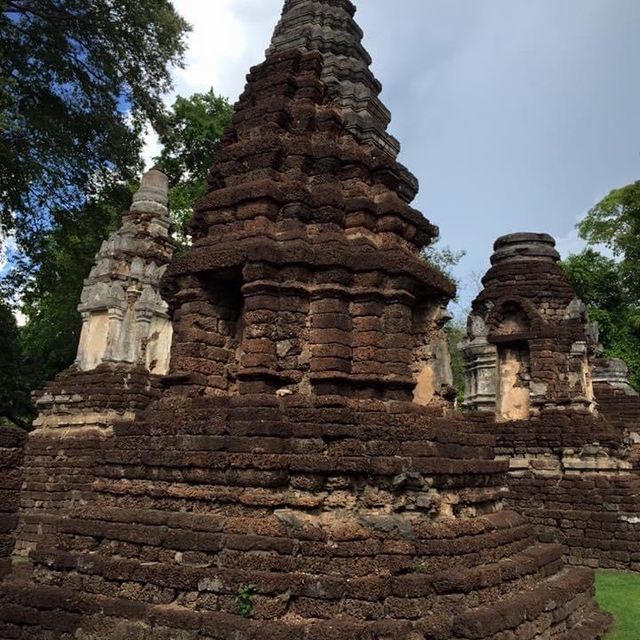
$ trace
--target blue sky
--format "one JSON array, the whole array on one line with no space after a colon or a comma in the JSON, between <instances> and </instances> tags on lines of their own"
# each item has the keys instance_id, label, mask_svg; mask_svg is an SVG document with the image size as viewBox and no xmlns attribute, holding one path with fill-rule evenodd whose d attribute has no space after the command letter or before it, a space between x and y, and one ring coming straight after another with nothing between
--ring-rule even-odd
<instances>
[{"instance_id":1,"label":"blue sky","mask_svg":"<svg viewBox=\"0 0 640 640\"><path fill-rule=\"evenodd\" d=\"M415 203L432 222L440 226L443 244L468 251L455 273L462 285L460 306L464 308L476 291L477 277L486 271L493 241L501 234L516 231L545 231L557 237L563 254L581 249L574 230L576 221L609 190L640 178L640 2L636 0L360 0L357 20L365 32L365 45L374 59L374 71L384 86L383 99L394 115L391 130L404 146L400 159L420 179L421 191ZM211 88L235 100L241 90L248 67L261 61L281 9L282 0L174 0L177 8L194 26L186 69L175 72L176 90L184 95ZM155 144L150 136L149 156Z\"/></svg>"},{"instance_id":2,"label":"blue sky","mask_svg":"<svg viewBox=\"0 0 640 640\"><path fill-rule=\"evenodd\" d=\"M8 271L10 267L9 261L14 247L14 243L11 238L7 239L0 233L0 278L5 275Z\"/></svg>"}]
</instances>

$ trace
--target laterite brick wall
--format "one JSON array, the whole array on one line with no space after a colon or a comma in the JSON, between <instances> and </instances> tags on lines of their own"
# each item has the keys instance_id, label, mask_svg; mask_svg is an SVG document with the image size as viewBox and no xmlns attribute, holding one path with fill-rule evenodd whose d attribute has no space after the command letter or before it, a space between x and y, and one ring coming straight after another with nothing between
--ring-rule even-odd
<instances>
[{"instance_id":1,"label":"laterite brick wall","mask_svg":"<svg viewBox=\"0 0 640 640\"><path fill-rule=\"evenodd\" d=\"M22 472L23 448L26 438L26 433L16 427L6 426L0 426L0 579L6 575L10 566L10 557L15 545L15 532L19 502L20 489L22 482Z\"/></svg>"},{"instance_id":2,"label":"laterite brick wall","mask_svg":"<svg viewBox=\"0 0 640 640\"><path fill-rule=\"evenodd\" d=\"M498 424L498 455L510 458L509 486L510 490L509 506L527 517L534 524L541 541L565 544L566 557L571 564L605 568L640 570L640 475L633 454L633 449L624 432L604 420L585 415L566 415L556 414L524 424L520 422Z\"/></svg>"}]
</instances>

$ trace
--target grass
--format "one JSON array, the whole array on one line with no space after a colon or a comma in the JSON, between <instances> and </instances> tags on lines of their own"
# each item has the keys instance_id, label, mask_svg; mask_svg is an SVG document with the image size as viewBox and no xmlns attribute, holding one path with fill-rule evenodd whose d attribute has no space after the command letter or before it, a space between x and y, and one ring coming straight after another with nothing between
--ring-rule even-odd
<instances>
[{"instance_id":1,"label":"grass","mask_svg":"<svg viewBox=\"0 0 640 640\"><path fill-rule=\"evenodd\" d=\"M614 615L615 619L615 625L612 631L606 636L605 640L640 640L640 574L618 571L598 571L596 578L596 597L602 609Z\"/></svg>"}]
</instances>

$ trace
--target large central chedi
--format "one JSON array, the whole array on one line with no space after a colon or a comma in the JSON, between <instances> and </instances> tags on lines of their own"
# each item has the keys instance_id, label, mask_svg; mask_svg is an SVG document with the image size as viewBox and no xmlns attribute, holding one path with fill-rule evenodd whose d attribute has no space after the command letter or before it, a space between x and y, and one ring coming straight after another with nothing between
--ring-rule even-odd
<instances>
[{"instance_id":1,"label":"large central chedi","mask_svg":"<svg viewBox=\"0 0 640 640\"><path fill-rule=\"evenodd\" d=\"M461 418L452 411L450 366L442 328L455 287L420 255L438 231L410 206L418 181L396 161L399 145L386 131L389 121L350 0L287 0L265 62L253 68L209 177L210 191L195 207L192 248L169 264L161 289L174 323L169 375L159 379L149 373L147 409L110 422L93 387L110 377L129 389L127 364L102 361L96 371L73 371L51 388L46 417L26 448L24 485L13 572L0 587L0 639L33 640L595 640L609 625L592 600L593 576L589 569L563 567L561 545L536 543L523 517L502 509L507 462L494 460L495 439L485 421ZM82 382L77 398L94 398L91 427L83 423L84 399L71 422L60 420L66 379Z\"/></svg>"},{"instance_id":2,"label":"large central chedi","mask_svg":"<svg viewBox=\"0 0 640 640\"><path fill-rule=\"evenodd\" d=\"M353 7L346 2L288 2L265 63L253 69L209 178L210 193L196 205L192 228L194 244L187 256L174 260L169 271L167 293L174 312L175 331L172 366L175 382L187 387L189 395L234 395L252 393L321 395L338 394L353 397L412 400L414 393L426 404L450 382L445 362L437 362L447 351L438 348L441 308L455 293L451 284L421 258L419 253L438 233L410 204L417 191L417 180L394 159L399 145L385 132L390 116L378 98L381 88L369 69L370 58L360 43L362 33L352 19Z\"/></svg>"}]
</instances>

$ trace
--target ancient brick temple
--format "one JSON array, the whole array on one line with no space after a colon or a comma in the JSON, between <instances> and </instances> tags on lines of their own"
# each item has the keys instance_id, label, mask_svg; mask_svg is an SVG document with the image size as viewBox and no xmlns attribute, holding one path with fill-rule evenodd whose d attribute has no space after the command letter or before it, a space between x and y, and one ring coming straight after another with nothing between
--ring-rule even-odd
<instances>
[{"instance_id":1,"label":"ancient brick temple","mask_svg":"<svg viewBox=\"0 0 640 640\"><path fill-rule=\"evenodd\" d=\"M610 624L593 601L593 575L589 569L564 567L562 545L535 541L526 518L504 508L507 461L495 459L495 437L483 419L456 416L451 403L451 379L442 326L454 287L420 256L438 231L410 206L418 181L395 160L399 144L385 131L389 120L349 0L288 0L264 63L253 69L209 177L210 191L195 207L192 249L171 261L162 286L174 322L170 372L162 380L162 397L154 397L157 381L147 357L72 371L78 391L70 422L64 374L51 391L47 418L30 437L25 451L24 480L12 574L0 586L0 638L31 640L322 640L595 640ZM135 416L119 407L120 417L104 417L103 377L111 373L128 389L124 367L137 367L149 390L144 411L130 398ZM128 335L129 353L145 353L146 331ZM578 354L562 378L562 388L572 389Z\"/></svg>"},{"instance_id":2,"label":"ancient brick temple","mask_svg":"<svg viewBox=\"0 0 640 640\"><path fill-rule=\"evenodd\" d=\"M491 268L483 280L484 289L474 302L468 325L469 338L463 345L466 369L466 408L497 424L497 457L510 461L508 505L530 519L540 540L563 543L569 563L597 567L640 570L640 398L627 381L628 370L622 361L605 359L599 356L596 328L590 325L586 312L558 262L554 239L544 234L520 233L497 239Z\"/></svg>"}]
</instances>

